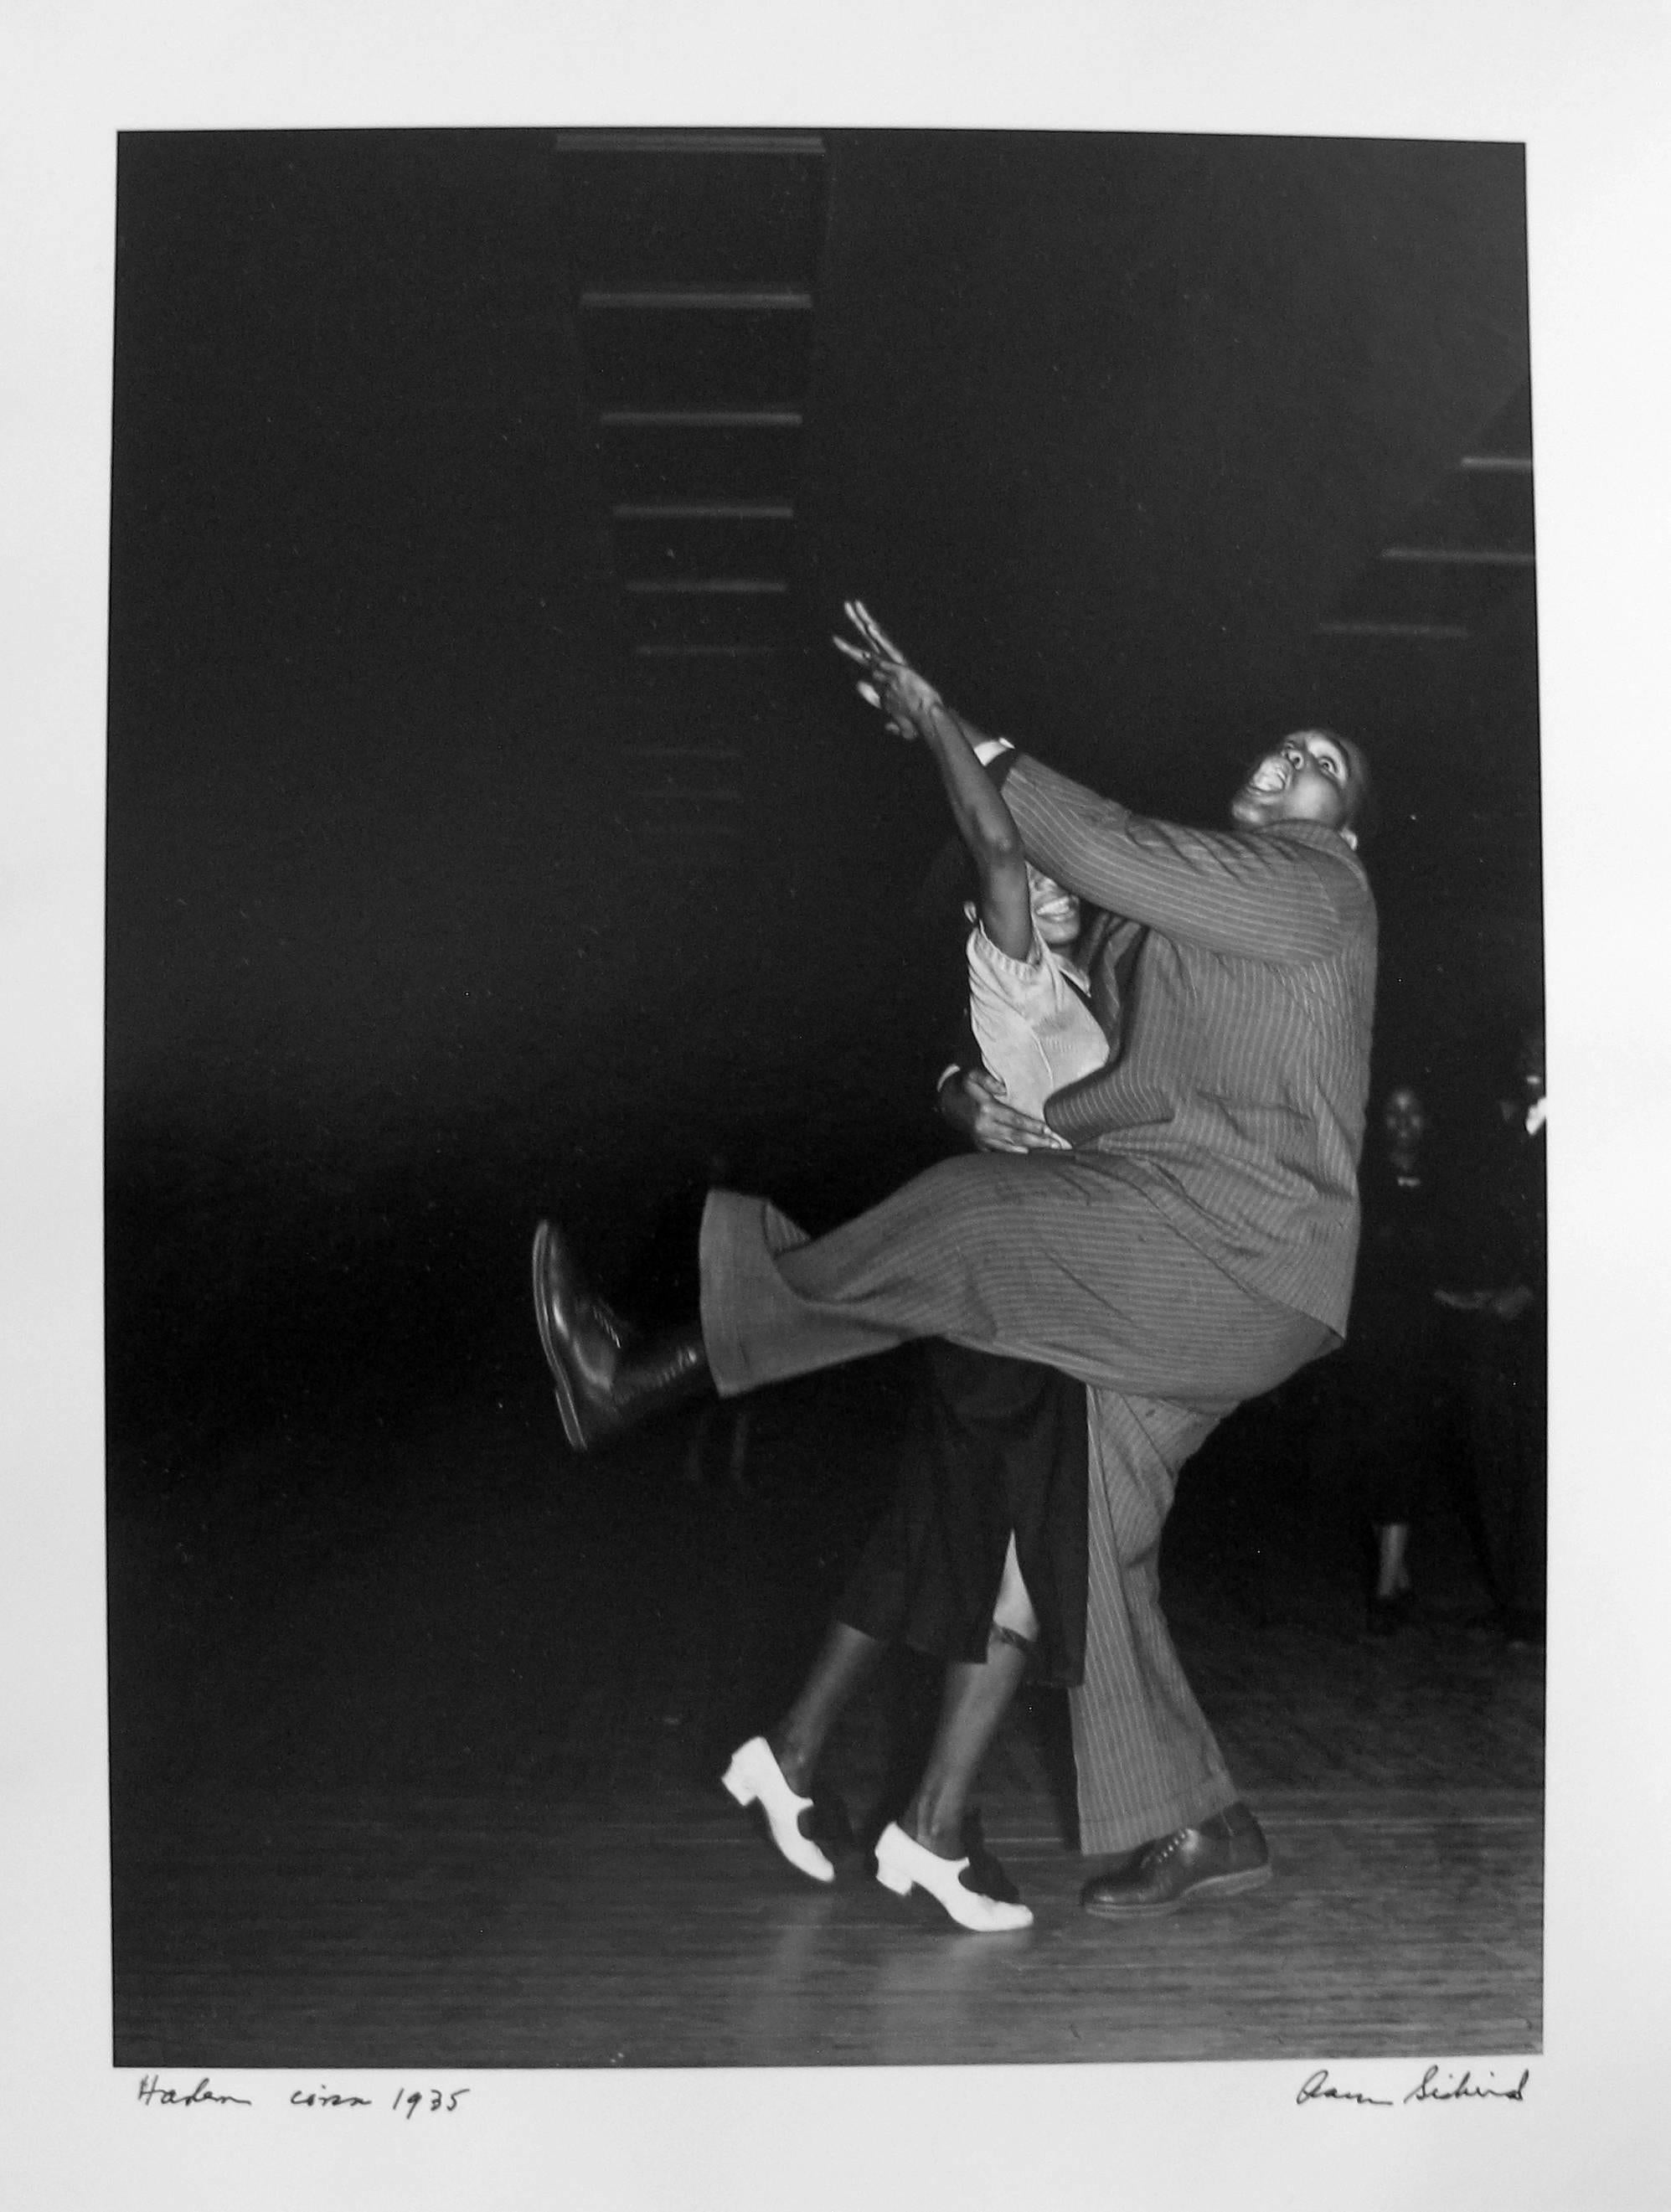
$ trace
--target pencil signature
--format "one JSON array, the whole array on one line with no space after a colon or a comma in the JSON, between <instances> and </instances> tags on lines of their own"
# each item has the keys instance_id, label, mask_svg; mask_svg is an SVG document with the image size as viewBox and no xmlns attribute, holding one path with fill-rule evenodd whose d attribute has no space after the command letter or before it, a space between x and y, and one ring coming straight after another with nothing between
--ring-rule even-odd
<instances>
[{"instance_id":1,"label":"pencil signature","mask_svg":"<svg viewBox=\"0 0 1671 2212\"><path fill-rule=\"evenodd\" d=\"M1366 2106L1392 2107L1396 2103L1404 2104L1493 2100L1524 2103L1530 2068L1524 2069L1513 2087L1500 2087L1493 2081L1476 2083L1469 2068L1453 2078L1444 2078L1437 2063L1427 2067L1420 2081L1401 2099L1378 2096L1335 2085L1327 2067L1316 2069L1298 2088L1295 2101L1302 2106L1316 2101L1333 2101Z\"/></svg>"},{"instance_id":2,"label":"pencil signature","mask_svg":"<svg viewBox=\"0 0 1671 2212\"><path fill-rule=\"evenodd\" d=\"M1416 2087L1407 2093L1402 2102L1453 2101L1471 2099L1497 2099L1523 2103L1530 2069L1524 2069L1515 2086L1508 2088L1473 2083L1470 2069L1466 2069L1452 2086L1436 2086L1440 2071L1437 2064L1429 2067Z\"/></svg>"}]
</instances>

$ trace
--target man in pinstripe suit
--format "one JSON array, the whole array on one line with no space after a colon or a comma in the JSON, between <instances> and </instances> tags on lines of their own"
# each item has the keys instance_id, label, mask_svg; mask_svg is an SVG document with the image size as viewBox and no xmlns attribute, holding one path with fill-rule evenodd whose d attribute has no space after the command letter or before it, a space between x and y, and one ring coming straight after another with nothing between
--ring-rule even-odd
<instances>
[{"instance_id":1,"label":"man in pinstripe suit","mask_svg":"<svg viewBox=\"0 0 1671 2212\"><path fill-rule=\"evenodd\" d=\"M1092 1004L1120 1013L1121 1048L1112 1064L1048 1102L1052 1139L943 1161L856 1221L812 1242L764 1200L713 1192L701 1230L701 1323L643 1346L630 1345L581 1283L559 1235L544 1224L536 1243L536 1313L570 1443L582 1449L710 1382L727 1396L930 1334L1057 1367L1093 1390L1085 1685L1076 1713L1084 1850L1125 1856L1085 1888L1086 1909L1121 1920L1170 1911L1190 1896L1234 1893L1268 1879L1268 1854L1184 1679L1160 1612L1157 1554L1179 1468L1223 1416L1341 1340L1358 1241L1356 1166L1364 1127L1376 957L1375 904L1355 847L1370 793L1368 767L1357 746L1326 730L1296 732L1267 751L1233 794L1230 831L1199 831L1139 817L952 717L997 779L1034 865L1116 917L1091 966ZM904 734L945 702L872 629L865 693ZM969 1087L971 1131L983 1103Z\"/></svg>"}]
</instances>

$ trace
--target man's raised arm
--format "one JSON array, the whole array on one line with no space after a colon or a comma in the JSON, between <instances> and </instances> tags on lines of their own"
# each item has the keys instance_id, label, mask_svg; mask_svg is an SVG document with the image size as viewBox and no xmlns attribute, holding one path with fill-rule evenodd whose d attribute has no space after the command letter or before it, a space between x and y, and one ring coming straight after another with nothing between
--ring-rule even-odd
<instances>
[{"instance_id":1,"label":"man's raised arm","mask_svg":"<svg viewBox=\"0 0 1671 2212\"><path fill-rule=\"evenodd\" d=\"M998 763L1004 798L1033 863L1091 903L1212 950L1278 961L1304 961L1325 957L1339 946L1343 926L1369 896L1363 877L1343 846L1337 852L1273 834L1199 830L1139 816L1021 752Z\"/></svg>"}]
</instances>

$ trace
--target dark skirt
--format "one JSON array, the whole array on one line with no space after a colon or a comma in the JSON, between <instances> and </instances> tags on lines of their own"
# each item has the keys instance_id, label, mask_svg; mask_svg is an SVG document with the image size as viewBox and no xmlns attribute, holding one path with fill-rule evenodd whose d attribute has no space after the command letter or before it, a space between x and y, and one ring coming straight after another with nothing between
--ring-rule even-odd
<instances>
[{"instance_id":1,"label":"dark skirt","mask_svg":"<svg viewBox=\"0 0 1671 2212\"><path fill-rule=\"evenodd\" d=\"M927 1339L921 1346L922 1373L906 1441L897 1492L835 1608L836 1620L883 1641L897 1641L943 1661L983 1662L1009 1539L1015 1534L1019 1566L1040 1624L1036 1674L1045 1681L1073 1687L1083 1677L1087 1571L1087 1407L1085 1385L1051 1369Z\"/></svg>"}]
</instances>

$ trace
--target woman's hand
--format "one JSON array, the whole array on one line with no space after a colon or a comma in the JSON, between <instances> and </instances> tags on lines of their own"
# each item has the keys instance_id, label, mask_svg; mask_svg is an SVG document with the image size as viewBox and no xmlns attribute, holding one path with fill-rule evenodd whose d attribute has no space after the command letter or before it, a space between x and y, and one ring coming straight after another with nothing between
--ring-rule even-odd
<instances>
[{"instance_id":1,"label":"woman's hand","mask_svg":"<svg viewBox=\"0 0 1671 2212\"><path fill-rule=\"evenodd\" d=\"M864 669L866 679L857 686L860 696L883 713L890 730L907 739L921 734L928 714L943 704L937 690L915 671L857 600L845 603L843 611L859 635L860 644L838 635L832 639L838 650Z\"/></svg>"},{"instance_id":2,"label":"woman's hand","mask_svg":"<svg viewBox=\"0 0 1671 2212\"><path fill-rule=\"evenodd\" d=\"M1072 1149L1069 1142L1043 1122L1004 1103L1000 1085L983 1071L964 1071L948 1075L939 1088L939 1106L943 1117L981 1151L1023 1153L1036 1149L1056 1151Z\"/></svg>"}]
</instances>

